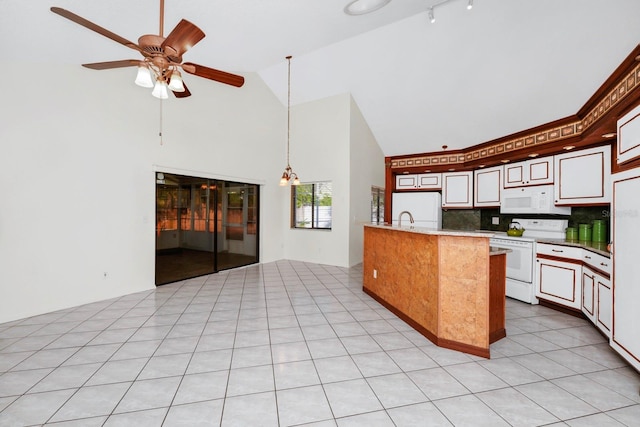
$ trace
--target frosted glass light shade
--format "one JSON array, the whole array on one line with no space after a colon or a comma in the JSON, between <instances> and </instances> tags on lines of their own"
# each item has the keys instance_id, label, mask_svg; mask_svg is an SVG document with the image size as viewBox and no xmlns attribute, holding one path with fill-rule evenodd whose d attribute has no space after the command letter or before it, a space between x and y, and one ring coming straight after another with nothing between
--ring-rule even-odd
<instances>
[{"instance_id":1,"label":"frosted glass light shade","mask_svg":"<svg viewBox=\"0 0 640 427\"><path fill-rule=\"evenodd\" d=\"M184 92L185 90L182 78L181 77L181 73L176 70L172 71L172 72L169 84L169 89L170 89L175 92Z\"/></svg>"},{"instance_id":2,"label":"frosted glass light shade","mask_svg":"<svg viewBox=\"0 0 640 427\"><path fill-rule=\"evenodd\" d=\"M147 66L141 64L138 68L137 75L135 80L135 84L142 87L149 88L154 87L154 84L151 75L150 71Z\"/></svg>"},{"instance_id":3,"label":"frosted glass light shade","mask_svg":"<svg viewBox=\"0 0 640 427\"><path fill-rule=\"evenodd\" d=\"M167 99L168 97L168 88L167 83L161 80L157 80L153 90L152 93L153 96L160 99Z\"/></svg>"}]
</instances>

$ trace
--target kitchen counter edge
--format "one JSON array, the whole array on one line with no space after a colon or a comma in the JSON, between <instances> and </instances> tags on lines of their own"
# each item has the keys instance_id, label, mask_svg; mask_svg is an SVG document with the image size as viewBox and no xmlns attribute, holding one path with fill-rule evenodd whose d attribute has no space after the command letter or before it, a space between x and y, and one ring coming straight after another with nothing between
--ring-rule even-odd
<instances>
[{"instance_id":1,"label":"kitchen counter edge","mask_svg":"<svg viewBox=\"0 0 640 427\"><path fill-rule=\"evenodd\" d=\"M607 244L605 243L584 242L578 241L574 241L559 239L537 239L536 242L538 243L542 243L558 245L574 247L578 247L592 252L603 256L609 258L611 257L611 253L606 249Z\"/></svg>"},{"instance_id":2,"label":"kitchen counter edge","mask_svg":"<svg viewBox=\"0 0 640 427\"><path fill-rule=\"evenodd\" d=\"M490 238L494 236L494 233L488 232L482 232L466 231L442 229L408 226L401 226L386 224L364 224L365 227L378 228L382 229L406 232L433 235L453 236L468 237L479 237Z\"/></svg>"}]
</instances>

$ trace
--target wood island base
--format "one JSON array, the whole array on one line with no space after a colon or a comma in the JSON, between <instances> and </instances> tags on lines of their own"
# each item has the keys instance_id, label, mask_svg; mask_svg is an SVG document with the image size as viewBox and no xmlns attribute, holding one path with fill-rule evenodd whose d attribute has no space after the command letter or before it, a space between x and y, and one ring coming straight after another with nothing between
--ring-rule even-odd
<instances>
[{"instance_id":1,"label":"wood island base","mask_svg":"<svg viewBox=\"0 0 640 427\"><path fill-rule=\"evenodd\" d=\"M481 233L445 231L366 225L364 235L363 290L436 345L486 358L490 357L490 344L506 336L505 323L505 299L506 251L492 251L489 245L489 236Z\"/></svg>"}]
</instances>

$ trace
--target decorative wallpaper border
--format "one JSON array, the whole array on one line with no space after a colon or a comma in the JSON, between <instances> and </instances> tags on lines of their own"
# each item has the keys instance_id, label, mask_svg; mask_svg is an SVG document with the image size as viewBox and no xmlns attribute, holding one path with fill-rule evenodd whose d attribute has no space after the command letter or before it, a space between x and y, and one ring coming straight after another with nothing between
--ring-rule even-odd
<instances>
[{"instance_id":1,"label":"decorative wallpaper border","mask_svg":"<svg viewBox=\"0 0 640 427\"><path fill-rule=\"evenodd\" d=\"M512 153L522 149L560 141L569 138L579 136L605 115L631 92L640 86L640 63L630 72L608 93L580 120L527 135L478 148L471 147L468 151L454 154L427 154L414 157L391 159L390 164L391 169L414 167L423 167L447 165L460 167L466 162L475 161L506 153Z\"/></svg>"}]
</instances>

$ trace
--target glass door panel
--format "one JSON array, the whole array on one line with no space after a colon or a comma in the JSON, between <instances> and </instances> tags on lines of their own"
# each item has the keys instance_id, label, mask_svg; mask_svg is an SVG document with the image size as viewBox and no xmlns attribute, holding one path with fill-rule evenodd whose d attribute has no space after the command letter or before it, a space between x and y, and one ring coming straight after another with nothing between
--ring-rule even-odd
<instances>
[{"instance_id":1,"label":"glass door panel","mask_svg":"<svg viewBox=\"0 0 640 427\"><path fill-rule=\"evenodd\" d=\"M258 186L252 185L169 174L162 174L162 179L156 179L156 285L164 284L258 262L257 240L258 230L257 215L258 198Z\"/></svg>"},{"instance_id":2,"label":"glass door panel","mask_svg":"<svg viewBox=\"0 0 640 427\"><path fill-rule=\"evenodd\" d=\"M222 213L222 229L220 230L217 255L218 270L222 270L250 264L257 262L257 225L256 202L257 186L238 183L232 183L226 182L221 188L219 206Z\"/></svg>"}]
</instances>

